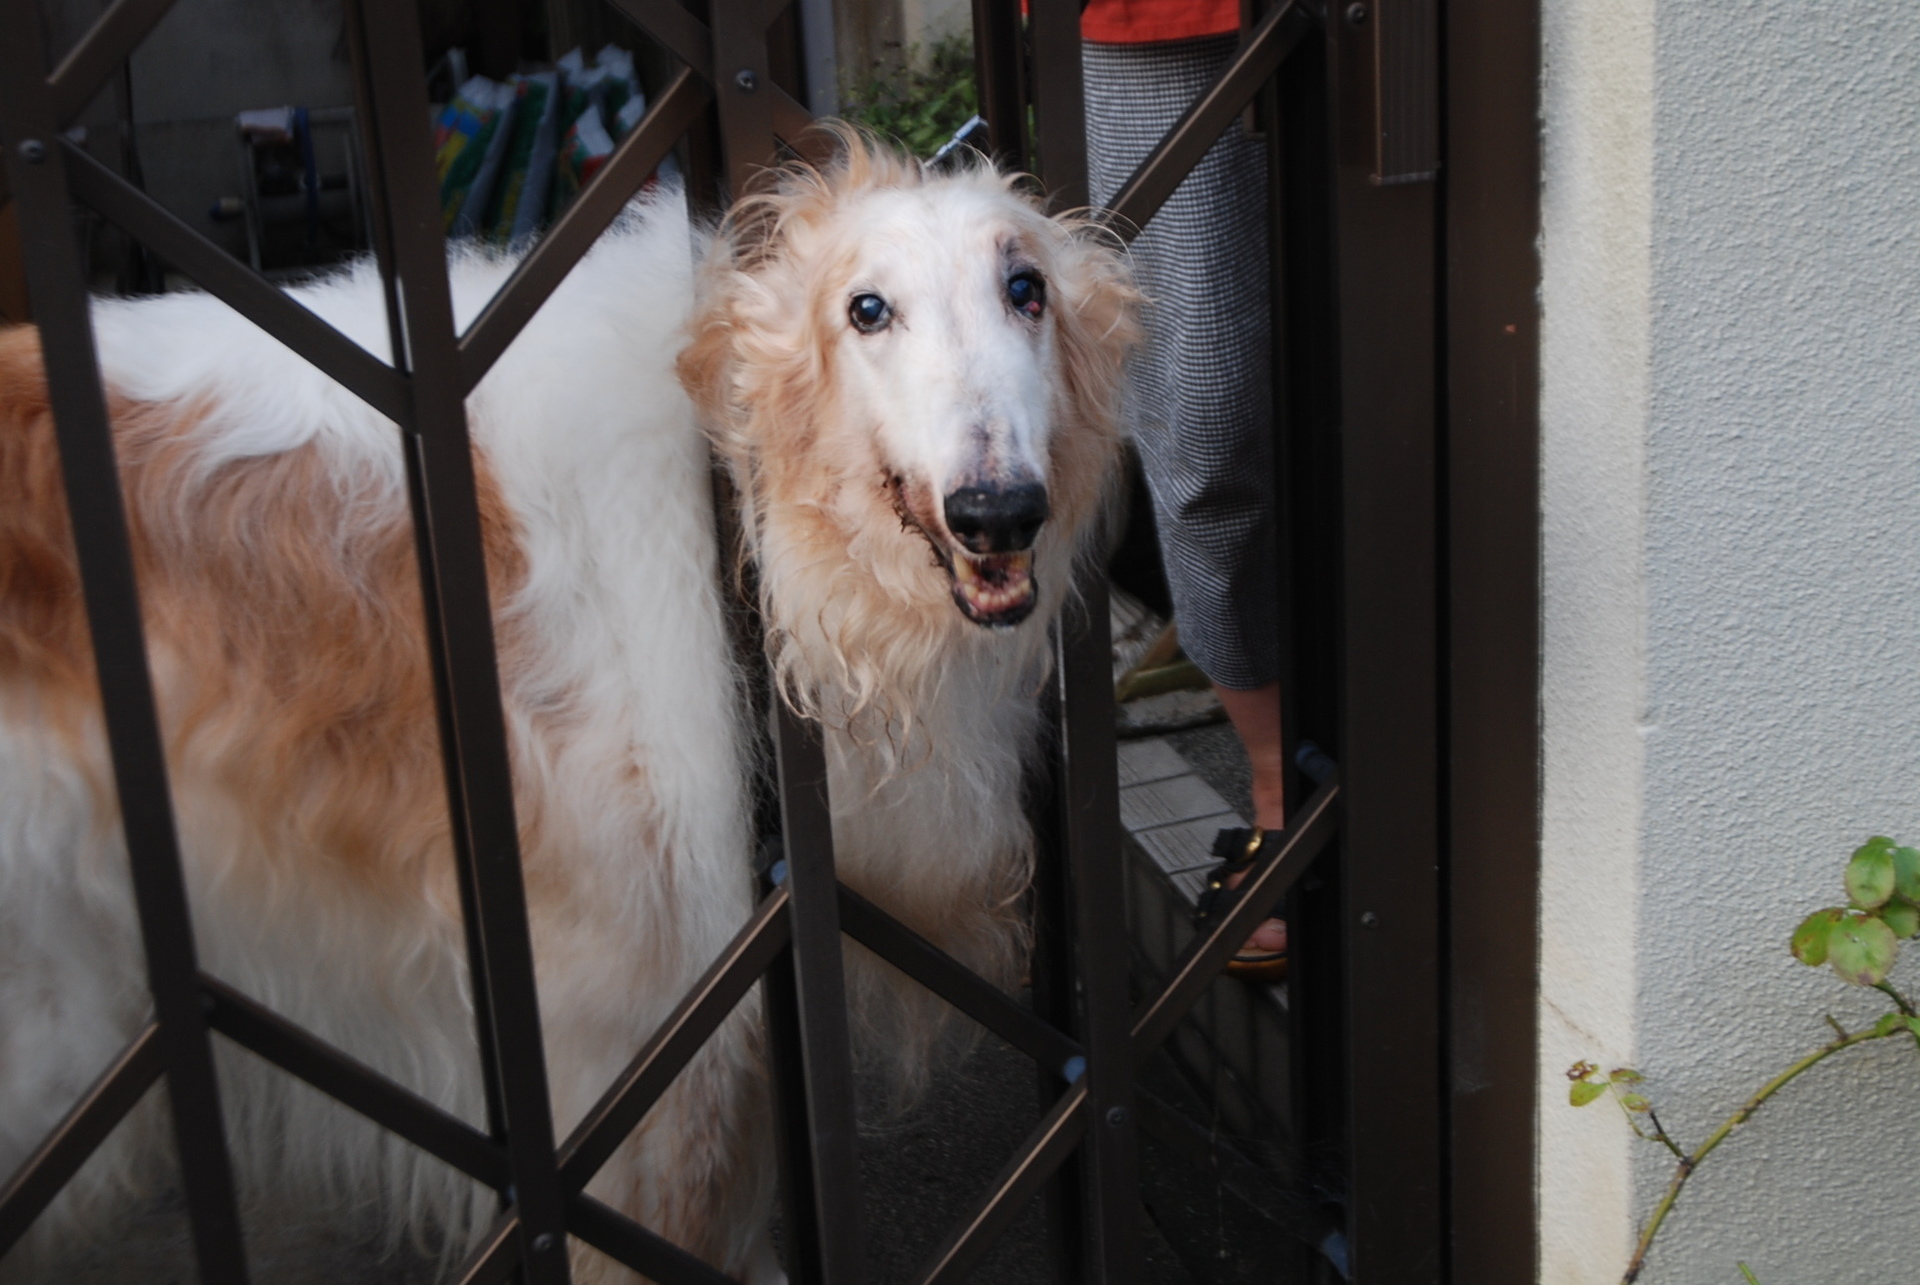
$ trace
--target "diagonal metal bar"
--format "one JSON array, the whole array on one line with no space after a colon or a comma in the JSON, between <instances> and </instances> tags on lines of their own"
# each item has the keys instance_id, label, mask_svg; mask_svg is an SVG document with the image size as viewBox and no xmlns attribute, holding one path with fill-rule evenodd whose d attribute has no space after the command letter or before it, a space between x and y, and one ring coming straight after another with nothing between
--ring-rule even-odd
<instances>
[{"instance_id":1,"label":"diagonal metal bar","mask_svg":"<svg viewBox=\"0 0 1920 1285\"><path fill-rule=\"evenodd\" d=\"M458 1170L498 1190L504 1190L510 1180L506 1155L498 1144L457 1117L398 1084L225 983L202 972L210 1026L237 1043Z\"/></svg>"},{"instance_id":2,"label":"diagonal metal bar","mask_svg":"<svg viewBox=\"0 0 1920 1285\"><path fill-rule=\"evenodd\" d=\"M446 1278L460 1285L499 1285L508 1280L519 1264L519 1219L511 1209L500 1214L484 1236L458 1268Z\"/></svg>"},{"instance_id":3,"label":"diagonal metal bar","mask_svg":"<svg viewBox=\"0 0 1920 1285\"><path fill-rule=\"evenodd\" d=\"M584 1188L790 940L789 895L784 885L766 896L752 917L639 1052L622 1075L580 1123L559 1150L561 1187L570 1194Z\"/></svg>"},{"instance_id":4,"label":"diagonal metal bar","mask_svg":"<svg viewBox=\"0 0 1920 1285\"><path fill-rule=\"evenodd\" d=\"M829 158L833 146L825 136L808 134L816 120L805 106L777 86L770 84L766 87L771 107L772 129L779 139L808 161L817 163Z\"/></svg>"},{"instance_id":5,"label":"diagonal metal bar","mask_svg":"<svg viewBox=\"0 0 1920 1285\"><path fill-rule=\"evenodd\" d=\"M518 334L590 249L712 99L712 92L689 68L683 68L653 106L561 218L530 251L463 336L459 344L464 390L470 394Z\"/></svg>"},{"instance_id":6,"label":"diagonal metal bar","mask_svg":"<svg viewBox=\"0 0 1920 1285\"><path fill-rule=\"evenodd\" d=\"M114 73L171 8L174 0L118 0L85 34L48 78L55 116L60 130L69 127Z\"/></svg>"},{"instance_id":7,"label":"diagonal metal bar","mask_svg":"<svg viewBox=\"0 0 1920 1285\"><path fill-rule=\"evenodd\" d=\"M420 502L413 517L423 550L422 581L426 613L434 619L432 660L444 723L443 754L456 858L478 919L476 991L484 990L492 1029L490 1047L510 1164L521 1268L528 1285L563 1285L571 1278L564 1243L564 1203L555 1165L553 1123L488 579L475 460L466 418L438 191L434 182L418 16L410 7L360 2L347 5L368 98L374 145L367 150L385 196L383 280L401 325L398 363L408 371L413 399L406 443L410 481Z\"/></svg>"},{"instance_id":8,"label":"diagonal metal bar","mask_svg":"<svg viewBox=\"0 0 1920 1285\"><path fill-rule=\"evenodd\" d=\"M915 1285L951 1285L966 1278L1059 1166L1064 1162L1087 1129L1087 1086L1084 1078L1065 1092L998 1174L992 1187L977 1201L915 1279Z\"/></svg>"},{"instance_id":9,"label":"diagonal metal bar","mask_svg":"<svg viewBox=\"0 0 1920 1285\"><path fill-rule=\"evenodd\" d=\"M0 1190L0 1260L97 1148L159 1078L165 1069L157 1024L149 1023L130 1043Z\"/></svg>"},{"instance_id":10,"label":"diagonal metal bar","mask_svg":"<svg viewBox=\"0 0 1920 1285\"><path fill-rule=\"evenodd\" d=\"M1166 987L1136 1011L1130 1031L1136 1060L1142 1060L1172 1033L1179 1020L1219 974L1226 963L1337 832L1340 789L1337 776L1325 781L1304 804L1286 831L1268 834L1261 845L1265 850L1241 886L1241 895L1228 915L1210 933L1191 944Z\"/></svg>"},{"instance_id":11,"label":"diagonal metal bar","mask_svg":"<svg viewBox=\"0 0 1920 1285\"><path fill-rule=\"evenodd\" d=\"M738 1285L735 1281L692 1254L589 1196L575 1193L567 1203L567 1224L570 1232L593 1247L654 1280L672 1285Z\"/></svg>"},{"instance_id":12,"label":"diagonal metal bar","mask_svg":"<svg viewBox=\"0 0 1920 1285\"><path fill-rule=\"evenodd\" d=\"M1045 1069L1070 1079L1069 1063L1082 1056L1082 1047L879 907L842 883L838 888L842 931L1017 1049L1034 1058Z\"/></svg>"},{"instance_id":13,"label":"diagonal metal bar","mask_svg":"<svg viewBox=\"0 0 1920 1285\"><path fill-rule=\"evenodd\" d=\"M614 4L651 36L662 44L698 75L712 84L714 79L712 31L677 0L613 0Z\"/></svg>"},{"instance_id":14,"label":"diagonal metal bar","mask_svg":"<svg viewBox=\"0 0 1920 1285\"><path fill-rule=\"evenodd\" d=\"M1108 221L1129 241L1137 235L1307 33L1314 28L1316 20L1302 0L1282 0L1264 18L1211 85L1196 101L1135 171L1109 205Z\"/></svg>"},{"instance_id":15,"label":"diagonal metal bar","mask_svg":"<svg viewBox=\"0 0 1920 1285\"><path fill-rule=\"evenodd\" d=\"M209 1034L200 1004L194 938L115 448L91 325L85 268L74 233L52 100L43 77L41 15L32 0L3 0L0 11L0 122L46 377L116 791L160 1046L165 1061L173 1125L198 1265L207 1285L245 1285L248 1274Z\"/></svg>"},{"instance_id":16,"label":"diagonal metal bar","mask_svg":"<svg viewBox=\"0 0 1920 1285\"><path fill-rule=\"evenodd\" d=\"M62 152L68 166L72 194L180 269L206 289L390 419L401 419L407 402L404 377L197 232L79 148L62 139Z\"/></svg>"}]
</instances>

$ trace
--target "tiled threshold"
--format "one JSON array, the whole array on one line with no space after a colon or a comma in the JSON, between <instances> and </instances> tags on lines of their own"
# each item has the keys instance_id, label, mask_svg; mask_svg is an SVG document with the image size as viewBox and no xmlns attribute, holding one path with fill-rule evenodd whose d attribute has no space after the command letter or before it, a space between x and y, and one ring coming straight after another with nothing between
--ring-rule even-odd
<instances>
[{"instance_id":1,"label":"tiled threshold","mask_svg":"<svg viewBox=\"0 0 1920 1285\"><path fill-rule=\"evenodd\" d=\"M1135 987L1142 992L1158 984L1194 936L1191 917L1208 868L1217 863L1210 850L1217 831L1248 824L1166 739L1124 740L1119 747L1120 812L1127 837L1127 903ZM1289 1027L1286 985L1264 985L1223 977L1211 985L1169 1042L1168 1048L1187 1076L1212 1102L1221 1126L1236 1134L1271 1144L1284 1144L1291 1133L1288 1076Z\"/></svg>"}]
</instances>

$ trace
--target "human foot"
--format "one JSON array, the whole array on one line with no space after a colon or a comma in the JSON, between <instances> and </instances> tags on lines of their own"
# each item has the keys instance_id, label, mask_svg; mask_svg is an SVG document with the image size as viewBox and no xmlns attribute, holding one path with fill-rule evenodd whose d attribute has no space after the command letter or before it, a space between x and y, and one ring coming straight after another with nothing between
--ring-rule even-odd
<instances>
[{"instance_id":1,"label":"human foot","mask_svg":"<svg viewBox=\"0 0 1920 1285\"><path fill-rule=\"evenodd\" d=\"M1223 862L1209 872L1207 886L1196 903L1195 925L1205 931L1227 916L1239 899L1241 885L1250 872L1264 833L1262 829L1228 828L1217 833L1213 851ZM1249 979L1273 982L1285 979L1287 965L1287 928L1283 920L1269 919L1261 923L1225 967L1229 974Z\"/></svg>"}]
</instances>

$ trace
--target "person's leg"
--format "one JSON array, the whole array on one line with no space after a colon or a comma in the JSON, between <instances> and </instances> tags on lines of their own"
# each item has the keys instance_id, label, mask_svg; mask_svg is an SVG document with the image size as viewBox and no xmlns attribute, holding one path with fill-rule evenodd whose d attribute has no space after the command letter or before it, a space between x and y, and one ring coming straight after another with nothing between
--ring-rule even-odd
<instances>
[{"instance_id":1,"label":"person's leg","mask_svg":"<svg viewBox=\"0 0 1920 1285\"><path fill-rule=\"evenodd\" d=\"M1282 747L1280 689L1277 681L1249 691L1215 686L1215 690L1247 754L1252 770L1252 796L1255 810L1254 823L1264 829L1281 829L1285 822L1285 767ZM1263 951L1283 951L1288 948L1287 927L1283 920L1267 919L1249 939L1248 948ZM1243 875L1229 878L1227 886L1237 886Z\"/></svg>"},{"instance_id":2,"label":"person's leg","mask_svg":"<svg viewBox=\"0 0 1920 1285\"><path fill-rule=\"evenodd\" d=\"M1183 649L1215 685L1254 767L1255 824L1280 829L1284 811L1278 684L1280 619L1275 576L1265 152L1234 123L1132 243L1132 259L1149 304L1146 345L1133 364L1129 417L1151 498ZM1230 36L1136 46L1085 44L1084 53L1090 191L1095 204L1108 200L1234 53ZM1277 919L1263 922L1246 945L1249 954L1285 950L1286 925Z\"/></svg>"}]
</instances>

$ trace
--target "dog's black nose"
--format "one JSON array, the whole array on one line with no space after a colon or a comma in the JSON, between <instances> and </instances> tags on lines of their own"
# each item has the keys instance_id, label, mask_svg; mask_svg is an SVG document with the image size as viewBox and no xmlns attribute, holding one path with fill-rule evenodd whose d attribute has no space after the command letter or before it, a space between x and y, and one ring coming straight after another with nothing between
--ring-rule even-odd
<instances>
[{"instance_id":1,"label":"dog's black nose","mask_svg":"<svg viewBox=\"0 0 1920 1285\"><path fill-rule=\"evenodd\" d=\"M1036 482L1002 487L961 487L948 494L943 505L948 528L967 550L976 554L1010 553L1029 548L1049 514L1046 486Z\"/></svg>"}]
</instances>

